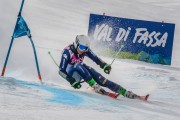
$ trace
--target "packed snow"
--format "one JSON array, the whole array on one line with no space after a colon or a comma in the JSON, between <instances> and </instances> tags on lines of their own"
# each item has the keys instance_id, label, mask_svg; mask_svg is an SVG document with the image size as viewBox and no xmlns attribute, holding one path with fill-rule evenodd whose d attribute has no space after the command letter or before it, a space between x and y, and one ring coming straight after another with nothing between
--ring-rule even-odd
<instances>
[{"instance_id":1,"label":"packed snow","mask_svg":"<svg viewBox=\"0 0 180 120\"><path fill-rule=\"evenodd\" d=\"M83 120L101 119L106 120L117 120L121 119L134 120L179 120L180 116L180 49L180 33L180 26L179 22L180 16L178 12L180 8L180 1L178 0L128 0L98 0L94 1L76 0L25 0L22 15L26 21L31 31L32 37L35 43L42 77L43 85L38 80L32 48L29 39L26 37L15 39L6 70L5 77L0 77L0 120L55 120L59 119L68 120L74 119ZM58 69L49 56L47 51L50 51L59 64L61 52L63 48L74 41L76 35L81 34L87 34L88 31L89 13L101 14L106 13L106 15L119 17L153 21L159 22L163 21L176 24L175 29L175 34L173 47L172 66L157 65L133 60L128 60L116 59L112 66L112 70L110 75L106 75L98 66L89 59L85 59L85 62L93 67L107 78L136 93L141 95L150 94L149 100L146 102L128 99L121 96L116 100L105 96L99 95L87 89L88 86L85 82L80 90L76 90L70 87L69 83L58 75ZM22 0L0 0L0 72L2 70L10 42L20 5ZM109 63L114 59L100 56L105 61ZM93 51L98 54L98 50L92 46Z\"/></svg>"}]
</instances>

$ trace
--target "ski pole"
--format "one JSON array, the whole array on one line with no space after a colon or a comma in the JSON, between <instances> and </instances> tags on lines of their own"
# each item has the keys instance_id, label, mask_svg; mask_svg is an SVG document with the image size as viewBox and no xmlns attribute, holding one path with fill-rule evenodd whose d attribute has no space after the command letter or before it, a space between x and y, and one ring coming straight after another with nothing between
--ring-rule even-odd
<instances>
[{"instance_id":1,"label":"ski pole","mask_svg":"<svg viewBox=\"0 0 180 120\"><path fill-rule=\"evenodd\" d=\"M123 43L120 47L120 48L114 57L114 58L111 63L110 65L112 65L116 58L119 52L121 51L124 46Z\"/></svg>"},{"instance_id":2,"label":"ski pole","mask_svg":"<svg viewBox=\"0 0 180 120\"><path fill-rule=\"evenodd\" d=\"M57 63L51 54L50 50L48 53L51 58L58 68L59 68L58 64Z\"/></svg>"},{"instance_id":3,"label":"ski pole","mask_svg":"<svg viewBox=\"0 0 180 120\"><path fill-rule=\"evenodd\" d=\"M120 48L114 57L114 58L111 63L111 64L104 65L106 66L103 68L104 70L107 66L111 66L115 60L118 54L122 49L124 46L125 45L121 45ZM104 71L107 72L108 72L108 70Z\"/></svg>"}]
</instances>

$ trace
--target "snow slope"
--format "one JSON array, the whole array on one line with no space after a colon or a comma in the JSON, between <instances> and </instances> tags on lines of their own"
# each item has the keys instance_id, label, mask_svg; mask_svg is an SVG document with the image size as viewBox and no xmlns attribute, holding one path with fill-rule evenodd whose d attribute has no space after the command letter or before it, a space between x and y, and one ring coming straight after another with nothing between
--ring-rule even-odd
<instances>
[{"instance_id":1,"label":"snow slope","mask_svg":"<svg viewBox=\"0 0 180 120\"><path fill-rule=\"evenodd\" d=\"M30 27L31 31L37 50L38 57L43 80L45 84L40 86L39 80L38 82L32 48L27 37L18 38L14 43L8 63L7 69L5 75L7 77L0 77L0 119L5 120L11 119L16 120L20 120L24 119L29 120L41 120L73 119L75 118L79 120L101 119L108 120L124 119L143 120L178 120L180 117L180 74L179 76L180 68L180 33L179 35L180 27L179 20L180 16L178 12L180 8L180 0L148 0L144 1L140 0L110 0L98 0L94 1L76 0L26 0L24 6L22 15ZM128 89L142 95L148 93L152 94L151 95L148 103L131 100L121 97L117 100L98 95L86 90L87 85L83 85L82 89L77 91L69 87L69 84L58 75L58 69L51 60L47 53L50 50L57 61L59 61L61 50L67 45L73 42L76 35L79 34L87 34L89 14L93 13L101 14L105 12L107 15L154 21L160 21L171 22L176 24L173 52L172 66L154 65L142 62L129 60L117 60L113 63L111 75L106 75L93 63L89 60L85 61L93 66L109 79L118 83ZM7 52L20 4L21 4L21 0L0 0L0 70L1 72ZM113 60L111 58L100 57L109 63Z\"/></svg>"}]
</instances>

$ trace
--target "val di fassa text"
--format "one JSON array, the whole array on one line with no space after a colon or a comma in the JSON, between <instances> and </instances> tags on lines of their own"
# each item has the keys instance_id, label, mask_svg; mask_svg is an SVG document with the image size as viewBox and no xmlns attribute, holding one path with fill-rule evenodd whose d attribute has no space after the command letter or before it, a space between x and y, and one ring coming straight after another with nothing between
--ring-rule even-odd
<instances>
[{"instance_id":1,"label":"val di fassa text","mask_svg":"<svg viewBox=\"0 0 180 120\"><path fill-rule=\"evenodd\" d=\"M163 33L154 31L153 32L149 32L147 28L136 28L135 31L136 31L133 39L132 40L133 43L137 43L136 42L145 44L148 47L154 47L158 46L165 47L168 36L168 34L167 32ZM94 36L93 34L94 40L95 40L101 41L99 40L108 41L112 41L112 38L110 37L112 33L113 29L112 27L109 27L109 25L103 24L99 25L96 25L94 32ZM131 26L130 28L129 26L127 30L123 28L119 28L119 31L115 38L116 43L117 42L120 42L122 40L126 41L127 40L130 33L132 29L131 30Z\"/></svg>"}]
</instances>

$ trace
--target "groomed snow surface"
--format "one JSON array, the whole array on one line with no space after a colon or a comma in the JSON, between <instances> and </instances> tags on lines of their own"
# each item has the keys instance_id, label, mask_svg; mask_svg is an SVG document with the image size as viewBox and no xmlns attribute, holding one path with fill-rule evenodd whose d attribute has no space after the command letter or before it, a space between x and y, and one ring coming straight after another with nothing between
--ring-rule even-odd
<instances>
[{"instance_id":1,"label":"groomed snow surface","mask_svg":"<svg viewBox=\"0 0 180 120\"><path fill-rule=\"evenodd\" d=\"M180 116L180 97L179 88L180 84L179 79L178 70L162 68L155 68L143 65L139 65L129 62L125 61L116 61L114 65L112 73L109 78L114 78L111 76L120 76L119 79L113 80L118 83L135 92L143 95L147 93L151 95L148 102L146 102L135 100L131 100L120 96L117 100L103 96L97 94L87 90L87 86L82 88L81 90L75 90L60 83L58 84L54 82L47 82L42 85L38 82L28 82L25 80L16 80L12 78L0 78L0 117L2 120L11 119L19 120L23 119L30 120L35 119L39 120L58 119L80 119L78 120L87 119L87 120L94 119L114 119L112 120L121 119L131 119L164 120L178 120ZM116 67L117 65L121 65L121 68ZM63 81L61 78L59 81Z\"/></svg>"},{"instance_id":2,"label":"groomed snow surface","mask_svg":"<svg viewBox=\"0 0 180 120\"><path fill-rule=\"evenodd\" d=\"M22 37L15 40L8 63L5 75L5 77L0 77L0 120L70 120L74 119L79 120L166 120L180 120L180 47L179 20L180 16L178 12L180 7L180 1L176 0L145 0L98 0L94 1L80 0L25 0L25 3L22 14L30 29L36 46L40 68L43 80L43 84L40 83L38 79L31 45L27 37ZM99 95L87 89L88 86L85 82L80 90L75 90L62 78L58 74L58 69L51 59L48 55L48 51L52 51L51 52L57 62L59 63L61 51L64 47L73 42L76 35L79 34L87 34L88 26L89 13L95 13L100 14L105 13L112 16L154 21L163 21L176 24L175 36L174 40L172 65L170 66L155 65L138 61L128 60L115 60L112 66L112 70L110 75L103 74L103 71L90 60L86 59L85 62L89 65L93 67L103 75L109 79L134 92L140 95L150 94L148 102L128 99L121 96L116 100L105 96ZM1 72L6 56L11 37L17 17L21 0L0 0L0 70ZM106 63L111 63L112 58L100 56ZM95 53L98 53L98 49L92 47Z\"/></svg>"}]
</instances>

